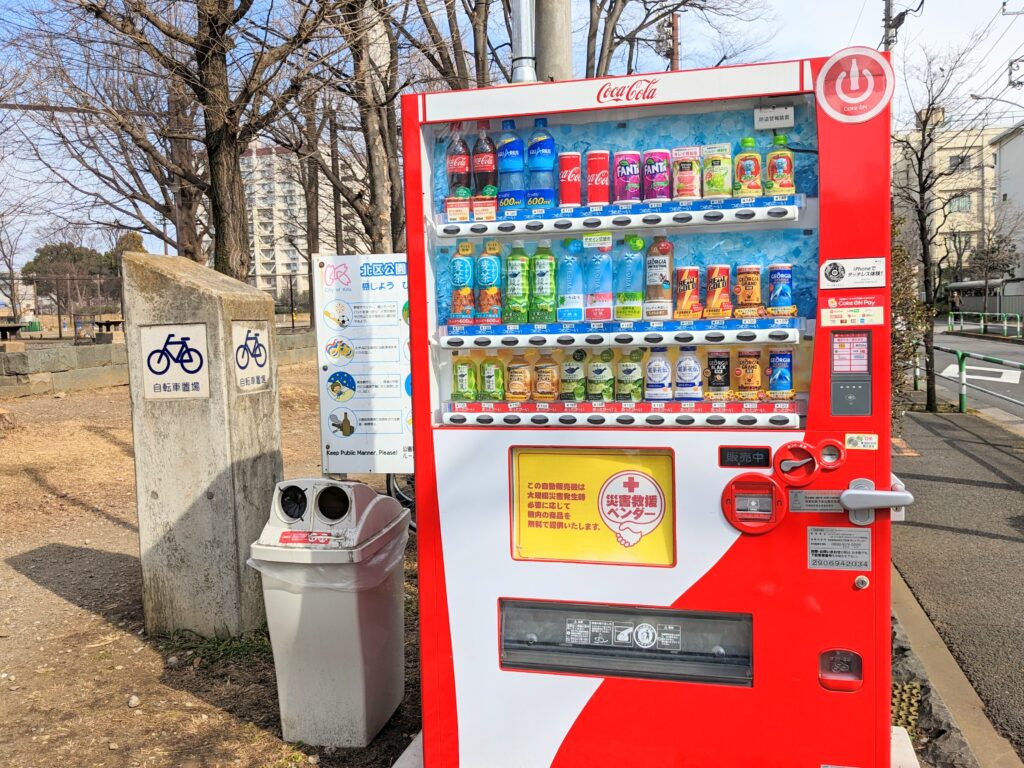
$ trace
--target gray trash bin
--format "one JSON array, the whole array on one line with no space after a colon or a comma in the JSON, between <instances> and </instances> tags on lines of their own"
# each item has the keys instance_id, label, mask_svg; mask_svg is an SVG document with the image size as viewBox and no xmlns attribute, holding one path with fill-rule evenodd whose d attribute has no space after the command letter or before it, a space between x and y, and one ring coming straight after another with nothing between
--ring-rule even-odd
<instances>
[{"instance_id":1,"label":"gray trash bin","mask_svg":"<svg viewBox=\"0 0 1024 768\"><path fill-rule=\"evenodd\" d=\"M404 555L410 514L393 499L379 494L365 484L313 478L282 482L276 487L270 517L258 541L252 544L249 565L261 573L268 625L276 670L283 739L315 746L364 747L370 742L396 710L404 695Z\"/></svg>"}]
</instances>

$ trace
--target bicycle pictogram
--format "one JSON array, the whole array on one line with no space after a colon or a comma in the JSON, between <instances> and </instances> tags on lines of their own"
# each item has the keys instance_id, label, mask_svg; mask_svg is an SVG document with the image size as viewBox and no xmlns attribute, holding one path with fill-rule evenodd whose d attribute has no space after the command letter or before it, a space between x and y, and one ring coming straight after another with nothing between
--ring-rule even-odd
<instances>
[{"instance_id":1,"label":"bicycle pictogram","mask_svg":"<svg viewBox=\"0 0 1024 768\"><path fill-rule=\"evenodd\" d=\"M147 367L154 374L158 376L164 375L169 369L172 362L178 365L185 373L194 374L202 369L204 361L201 352L188 344L190 337L182 336L175 340L175 334L169 333L161 348L152 351L147 358Z\"/></svg>"},{"instance_id":2,"label":"bicycle pictogram","mask_svg":"<svg viewBox=\"0 0 1024 768\"><path fill-rule=\"evenodd\" d=\"M248 366L251 359L260 368L265 366L268 358L266 346L259 341L260 333L248 330L244 342L236 348L235 357L238 368L244 371Z\"/></svg>"}]
</instances>

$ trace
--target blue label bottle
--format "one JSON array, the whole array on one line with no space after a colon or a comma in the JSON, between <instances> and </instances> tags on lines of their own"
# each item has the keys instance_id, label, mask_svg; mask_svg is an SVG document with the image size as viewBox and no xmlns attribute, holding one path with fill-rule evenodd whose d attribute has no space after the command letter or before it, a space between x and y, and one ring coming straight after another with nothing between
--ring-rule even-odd
<instances>
[{"instance_id":1,"label":"blue label bottle","mask_svg":"<svg viewBox=\"0 0 1024 768\"><path fill-rule=\"evenodd\" d=\"M564 246L559 256L556 273L558 298L556 317L558 322L569 323L574 323L583 321L584 305L584 276L581 258L583 249L581 240L570 240Z\"/></svg>"},{"instance_id":2,"label":"blue label bottle","mask_svg":"<svg viewBox=\"0 0 1024 768\"><path fill-rule=\"evenodd\" d=\"M530 174L529 185L526 196L526 208L553 208L556 204L555 183L556 175L555 169L557 156L554 138L548 130L546 118L536 118L534 130L530 136L528 150L528 166Z\"/></svg>"},{"instance_id":3,"label":"blue label bottle","mask_svg":"<svg viewBox=\"0 0 1024 768\"><path fill-rule=\"evenodd\" d=\"M525 176L526 164L525 150L523 141L515 131L516 126L514 120L507 119L502 121L503 132L497 141L497 164L499 176L499 185L498 202L499 210L511 210L524 208L525 203L526 180Z\"/></svg>"}]
</instances>

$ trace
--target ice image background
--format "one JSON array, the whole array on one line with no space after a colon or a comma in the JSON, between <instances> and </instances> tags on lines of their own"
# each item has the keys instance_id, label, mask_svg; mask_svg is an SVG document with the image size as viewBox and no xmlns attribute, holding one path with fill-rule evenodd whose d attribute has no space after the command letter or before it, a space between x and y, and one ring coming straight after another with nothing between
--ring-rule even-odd
<instances>
[{"instance_id":1,"label":"ice image background","mask_svg":"<svg viewBox=\"0 0 1024 768\"><path fill-rule=\"evenodd\" d=\"M586 124L558 125L558 114L550 115L548 129L555 138L557 152L576 151L584 154L591 149L605 149L611 151L661 149L719 143L731 143L734 155L739 151L739 140L746 136L754 136L763 158L771 148L772 131L754 131L753 109L747 109L708 113L635 118L627 121L609 120ZM787 136L793 150L797 192L813 197L818 196L818 139L813 100L807 96L794 107L795 127L778 131ZM447 182L445 168L445 153L450 134L447 126L440 126L433 148L433 171L435 210L443 210L442 202L447 193ZM517 132L526 141L533 129L533 118L517 118ZM475 141L476 129L468 125L464 136L471 150ZM500 120L492 120L490 134L496 140L501 133Z\"/></svg>"},{"instance_id":2,"label":"ice image background","mask_svg":"<svg viewBox=\"0 0 1024 768\"><path fill-rule=\"evenodd\" d=\"M762 271L762 298L767 303L769 288L767 267L771 264L787 263L793 266L793 293L800 317L814 318L816 310L819 261L818 230L790 228L777 230L764 230L749 232L711 233L672 235L668 238L674 246L674 263L676 268L695 265L702 268L701 277L702 295L706 288L706 266L714 264L726 264L731 266L732 287L736 284L736 267L746 265L759 265Z\"/></svg>"}]
</instances>

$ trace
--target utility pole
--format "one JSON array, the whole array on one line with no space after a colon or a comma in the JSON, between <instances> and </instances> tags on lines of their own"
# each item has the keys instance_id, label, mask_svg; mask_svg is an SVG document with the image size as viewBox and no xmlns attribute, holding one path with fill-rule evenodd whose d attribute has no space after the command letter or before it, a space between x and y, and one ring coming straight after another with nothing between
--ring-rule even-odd
<instances>
[{"instance_id":1,"label":"utility pole","mask_svg":"<svg viewBox=\"0 0 1024 768\"><path fill-rule=\"evenodd\" d=\"M891 51L893 39L892 16L892 0L884 0L883 30L883 50L887 52Z\"/></svg>"},{"instance_id":2,"label":"utility pole","mask_svg":"<svg viewBox=\"0 0 1024 768\"><path fill-rule=\"evenodd\" d=\"M680 68L680 32L679 27L680 15L677 13L673 13L671 19L671 69L677 72Z\"/></svg>"},{"instance_id":3,"label":"utility pole","mask_svg":"<svg viewBox=\"0 0 1024 768\"><path fill-rule=\"evenodd\" d=\"M571 0L540 0L536 5L536 66L538 80L542 82L573 79L572 40L572 17Z\"/></svg>"}]
</instances>

